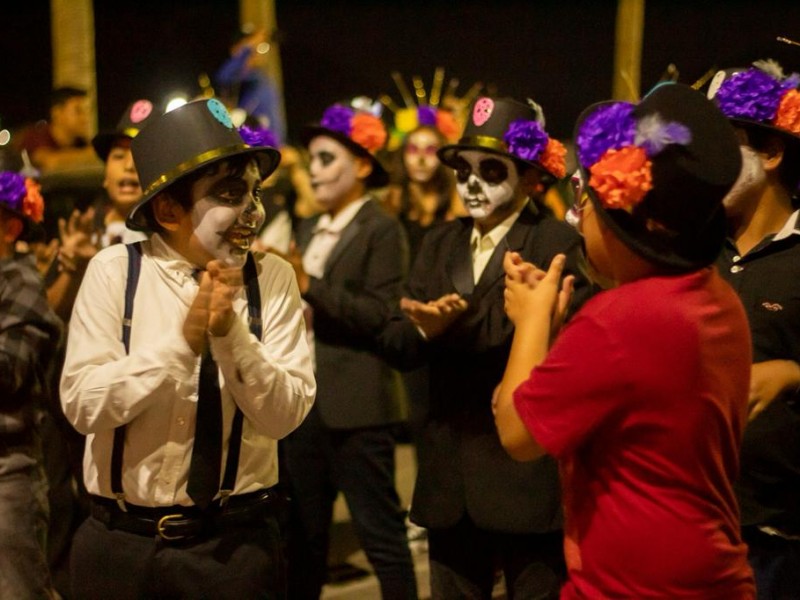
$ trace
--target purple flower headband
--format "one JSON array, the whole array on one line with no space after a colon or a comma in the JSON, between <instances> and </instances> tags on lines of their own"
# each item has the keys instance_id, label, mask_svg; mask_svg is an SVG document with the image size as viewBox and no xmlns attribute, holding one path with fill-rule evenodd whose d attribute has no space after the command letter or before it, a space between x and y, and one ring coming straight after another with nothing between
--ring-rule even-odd
<instances>
[{"instance_id":1,"label":"purple flower headband","mask_svg":"<svg viewBox=\"0 0 800 600\"><path fill-rule=\"evenodd\" d=\"M757 61L754 67L732 75L722 82L714 97L722 113L729 118L749 120L777 127L795 134L800 134L800 92L796 89L800 83L800 75L795 73L786 78L778 64L773 61Z\"/></svg>"},{"instance_id":2,"label":"purple flower headband","mask_svg":"<svg viewBox=\"0 0 800 600\"><path fill-rule=\"evenodd\" d=\"M249 146L254 147L267 146L275 148L280 147L276 136L270 129L263 127L250 127L246 125L242 125L238 130L240 135L245 143Z\"/></svg>"},{"instance_id":3,"label":"purple flower headband","mask_svg":"<svg viewBox=\"0 0 800 600\"><path fill-rule=\"evenodd\" d=\"M679 122L667 122L657 113L649 114L637 120L633 113L635 105L623 102L616 102L599 107L581 123L576 140L576 150L580 164L591 173L589 184L596 192L604 207L630 211L643 200L652 187L652 160L670 144L688 145L692 138L690 129Z\"/></svg>"}]
</instances>

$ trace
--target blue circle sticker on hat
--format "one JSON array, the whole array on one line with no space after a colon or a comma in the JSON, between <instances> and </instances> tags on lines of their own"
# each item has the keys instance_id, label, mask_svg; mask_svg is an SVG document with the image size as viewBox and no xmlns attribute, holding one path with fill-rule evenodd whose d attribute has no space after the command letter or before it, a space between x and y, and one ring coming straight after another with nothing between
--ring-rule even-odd
<instances>
[{"instance_id":1,"label":"blue circle sticker on hat","mask_svg":"<svg viewBox=\"0 0 800 600\"><path fill-rule=\"evenodd\" d=\"M207 103L207 107L216 120L218 121L228 128L233 128L233 123L227 110L223 104L217 99L210 99Z\"/></svg>"}]
</instances>

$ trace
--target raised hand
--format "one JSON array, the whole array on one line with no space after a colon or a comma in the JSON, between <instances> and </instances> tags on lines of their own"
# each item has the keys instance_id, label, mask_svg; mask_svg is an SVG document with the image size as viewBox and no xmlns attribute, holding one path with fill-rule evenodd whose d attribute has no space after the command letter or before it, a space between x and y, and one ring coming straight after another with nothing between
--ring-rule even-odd
<instances>
[{"instance_id":1,"label":"raised hand","mask_svg":"<svg viewBox=\"0 0 800 600\"><path fill-rule=\"evenodd\" d=\"M208 263L205 274L211 279L211 287L208 305L208 332L214 336L223 336L228 333L236 318L233 308L233 300L236 294L244 286L242 269L238 267L231 267L220 261L216 260Z\"/></svg>"},{"instance_id":2,"label":"raised hand","mask_svg":"<svg viewBox=\"0 0 800 600\"><path fill-rule=\"evenodd\" d=\"M196 355L201 355L204 351L207 344L207 334L209 322L209 307L213 284L211 277L206 270L201 275L197 294L190 307L183 325L183 333L184 337L191 348Z\"/></svg>"},{"instance_id":3,"label":"raised hand","mask_svg":"<svg viewBox=\"0 0 800 600\"><path fill-rule=\"evenodd\" d=\"M512 253L506 253L504 260L504 268L506 272L504 299L504 308L509 319L517 326L525 318L547 314L555 321L561 322L569 302L574 281L574 277L568 276L562 283L561 278L566 258L562 253L554 257L547 272L542 271L529 263L518 263Z\"/></svg>"},{"instance_id":4,"label":"raised hand","mask_svg":"<svg viewBox=\"0 0 800 600\"><path fill-rule=\"evenodd\" d=\"M60 247L58 253L59 269L63 271L83 271L93 256L97 253L98 249L93 239L97 233L94 223L95 212L93 207L82 213L74 209L68 220L60 219L58 223L59 227Z\"/></svg>"},{"instance_id":5,"label":"raised hand","mask_svg":"<svg viewBox=\"0 0 800 600\"><path fill-rule=\"evenodd\" d=\"M427 339L432 339L442 334L468 307L468 303L459 295L454 293L443 296L437 299L425 303L405 297L401 299L400 305L401 309L411 321L416 326L422 331Z\"/></svg>"}]
</instances>

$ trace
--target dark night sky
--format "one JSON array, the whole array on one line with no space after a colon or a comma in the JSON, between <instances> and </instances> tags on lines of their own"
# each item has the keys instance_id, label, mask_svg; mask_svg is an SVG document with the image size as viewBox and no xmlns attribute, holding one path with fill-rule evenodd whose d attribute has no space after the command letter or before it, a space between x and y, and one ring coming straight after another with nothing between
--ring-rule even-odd
<instances>
[{"instance_id":1,"label":"dark night sky","mask_svg":"<svg viewBox=\"0 0 800 600\"><path fill-rule=\"evenodd\" d=\"M390 71L422 75L428 88L434 68L440 65L461 81L462 92L475 80L493 84L502 95L534 98L545 108L550 130L558 136L569 136L574 118L589 103L610 97L616 1L489 0L277 0L278 24L283 34L282 55L290 133L317 117L330 102L357 94L375 95L386 91L399 100ZM197 92L197 74L213 71L226 56L229 41L237 23L237 0L141 0L125 2L95 1L99 117L101 126L112 126L129 101L138 97L162 98L171 91ZM647 0L642 76L643 91L656 82L669 63L676 63L683 82L692 83L712 65L733 67L765 56L781 61L787 70L800 69L800 49L773 41L778 34L800 40L800 12L795 1L763 1L691 2L680 0ZM33 0L15 9L6 9L0 45L0 80L5 84L0 103L0 119L5 127L14 127L46 115L51 76L48 1ZM39 31L38 43L31 34Z\"/></svg>"}]
</instances>

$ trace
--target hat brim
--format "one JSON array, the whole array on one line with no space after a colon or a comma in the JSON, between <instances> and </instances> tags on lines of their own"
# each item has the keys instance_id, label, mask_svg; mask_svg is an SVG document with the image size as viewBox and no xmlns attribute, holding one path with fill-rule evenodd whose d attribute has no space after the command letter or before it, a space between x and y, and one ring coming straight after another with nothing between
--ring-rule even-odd
<instances>
[{"instance_id":1,"label":"hat brim","mask_svg":"<svg viewBox=\"0 0 800 600\"><path fill-rule=\"evenodd\" d=\"M360 157L369 159L372 165L372 171L366 180L367 187L378 188L385 187L389 182L389 175L386 169L377 158L361 146L342 133L317 125L310 125L303 128L300 133L300 138L304 147L308 148L310 141L316 137L324 136L331 138L337 141L343 145L355 155Z\"/></svg>"},{"instance_id":2,"label":"hat brim","mask_svg":"<svg viewBox=\"0 0 800 600\"><path fill-rule=\"evenodd\" d=\"M800 136L784 129L779 128L769 124L759 122L741 118L730 118L728 119L734 126L738 126L744 128L749 128L775 134L785 141L791 144L796 144L800 145Z\"/></svg>"},{"instance_id":3,"label":"hat brim","mask_svg":"<svg viewBox=\"0 0 800 600\"><path fill-rule=\"evenodd\" d=\"M456 158L460 152L471 150L483 152L511 159L516 163L535 168L542 174L558 180L558 177L543 167L540 163L520 158L502 150L493 147L471 144L458 143L442 146L437 152L437 156L442 163L451 168L456 169L457 167Z\"/></svg>"},{"instance_id":4,"label":"hat brim","mask_svg":"<svg viewBox=\"0 0 800 600\"><path fill-rule=\"evenodd\" d=\"M221 161L244 155L251 155L258 160L260 175L262 180L269 176L278 166L280 162L280 152L274 148L266 146L254 147L243 145L240 148L229 150L221 154L213 156L181 169L179 173L171 177L167 175L163 176L164 181L150 187L131 211L126 221L126 226L131 229L139 231L150 231L141 209L153 198L174 183L199 170Z\"/></svg>"}]
</instances>

